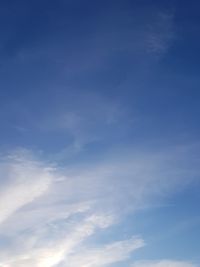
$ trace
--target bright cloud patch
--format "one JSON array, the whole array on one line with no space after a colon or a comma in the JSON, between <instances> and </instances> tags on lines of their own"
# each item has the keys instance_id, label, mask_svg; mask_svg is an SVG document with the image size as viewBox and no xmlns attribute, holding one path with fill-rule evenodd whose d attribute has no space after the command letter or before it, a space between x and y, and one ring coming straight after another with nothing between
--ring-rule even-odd
<instances>
[{"instance_id":1,"label":"bright cloud patch","mask_svg":"<svg viewBox=\"0 0 200 267\"><path fill-rule=\"evenodd\" d=\"M43 162L35 157L31 153L21 151L3 159L0 164L0 172L3 179L0 194L1 205L0 214L0 236L4 243L0 251L0 267L7 267L57 267L61 266L72 267L78 266L87 267L99 267L109 265L129 259L134 251L144 246L145 242L142 238L129 236L107 241L99 239L102 233L113 227L118 223L122 222L127 213L134 212L155 199L161 199L175 190L177 184L184 185L187 181L183 168L185 160L181 149L182 161L171 170L165 162L169 162L169 152L164 154L145 154L137 155L132 152L122 154L118 157L111 155L104 161L96 162L92 164L72 165L65 168ZM172 262L164 261L157 263L148 263L150 267L193 267L193 265L182 265ZM173 163L177 156L177 151L172 157ZM135 267L143 267L142 263L136 263ZM93 238L97 239L97 243L92 242Z\"/></svg>"},{"instance_id":2,"label":"bright cloud patch","mask_svg":"<svg viewBox=\"0 0 200 267\"><path fill-rule=\"evenodd\" d=\"M0 223L2 223L11 216L18 210L27 204L32 202L47 192L52 182L52 176L51 169L44 166L38 162L24 158L19 155L19 157L15 158L8 159L8 161L5 161L0 164L0 172L1 176L4 180L3 184L0 191Z\"/></svg>"},{"instance_id":3,"label":"bright cloud patch","mask_svg":"<svg viewBox=\"0 0 200 267\"><path fill-rule=\"evenodd\" d=\"M98 267L105 266L109 265L113 263L120 262L129 258L131 253L135 250L144 246L144 242L142 239L136 238L132 238L124 241L114 242L111 244L98 248L93 248L85 249L74 255L73 255L69 258L69 262L66 262L66 266L74 267L77 266Z\"/></svg>"}]
</instances>

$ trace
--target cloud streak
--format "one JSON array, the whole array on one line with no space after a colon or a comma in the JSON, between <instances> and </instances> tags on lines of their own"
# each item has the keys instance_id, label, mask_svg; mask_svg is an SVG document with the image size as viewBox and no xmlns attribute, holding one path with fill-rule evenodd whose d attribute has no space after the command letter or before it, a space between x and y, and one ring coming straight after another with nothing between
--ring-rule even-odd
<instances>
[{"instance_id":1,"label":"cloud streak","mask_svg":"<svg viewBox=\"0 0 200 267\"><path fill-rule=\"evenodd\" d=\"M112 243L99 248L89 248L77 253L77 254L71 256L66 263L65 266L73 267L77 266L90 267L97 267L106 266L115 263L123 261L129 258L131 254L132 253L136 250L144 246L144 242L141 238L133 237L132 239L115 242Z\"/></svg>"},{"instance_id":2,"label":"cloud streak","mask_svg":"<svg viewBox=\"0 0 200 267\"><path fill-rule=\"evenodd\" d=\"M1 175L5 181L9 180L1 187L0 198L0 224L2 223L18 210L29 203L34 201L41 196L46 193L51 185L52 181L52 174L50 168L46 168L39 163L31 160L26 159L18 154L17 158L9 159L7 162L1 163L0 169Z\"/></svg>"},{"instance_id":3,"label":"cloud streak","mask_svg":"<svg viewBox=\"0 0 200 267\"><path fill-rule=\"evenodd\" d=\"M156 200L163 201L164 197L170 195L177 187L182 187L188 183L188 178L198 172L197 166L190 164L190 168L184 166L188 156L188 149L181 148L163 153L141 153L122 151L120 156L108 155L106 159L92 164L87 163L83 164L70 165L65 168L43 162L29 153L21 151L13 154L1 162L0 169L1 175L8 178L2 187L0 195L2 208L0 212L1 223L0 228L0 235L7 239L7 246L4 246L0 253L0 263L2 267L16 267L28 266L41 267L60 266L78 266L105 266L128 259L134 250L144 246L144 241L140 238L132 238L125 240L113 241L113 243L105 243L98 246L90 246L89 237L94 236L120 222L128 212L135 212L144 206L149 205ZM187 154L186 158L183 153Z\"/></svg>"}]
</instances>

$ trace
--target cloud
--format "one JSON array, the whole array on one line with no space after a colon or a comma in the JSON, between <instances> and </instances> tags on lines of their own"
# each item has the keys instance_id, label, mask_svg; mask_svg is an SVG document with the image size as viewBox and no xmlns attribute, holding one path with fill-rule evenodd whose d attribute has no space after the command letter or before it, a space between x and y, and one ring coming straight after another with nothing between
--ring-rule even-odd
<instances>
[{"instance_id":1,"label":"cloud","mask_svg":"<svg viewBox=\"0 0 200 267\"><path fill-rule=\"evenodd\" d=\"M139 238L133 237L132 239L115 242L112 243L99 248L89 248L74 254L73 256L73 253L64 266L74 267L76 266L93 267L97 267L106 266L115 263L123 261L129 258L132 252L144 246L144 242L143 240Z\"/></svg>"},{"instance_id":2,"label":"cloud","mask_svg":"<svg viewBox=\"0 0 200 267\"><path fill-rule=\"evenodd\" d=\"M92 162L78 163L66 166L53 165L25 151L16 152L9 157L4 157L0 164L0 169L2 186L0 193L1 205L0 216L1 220L0 229L0 236L4 241L0 251L0 266L5 267L31 266L38 267L48 267L60 264L75 267L79 262L83 266L103 266L128 259L134 250L143 246L144 242L142 238L131 238L124 240L115 241L111 240L100 242L98 246L90 241L93 236L97 241L100 234L123 220L128 212L134 213L139 209L156 201L160 203L168 196L178 189L186 185L199 170L192 161L192 156L188 166L188 155L192 154L186 149L176 148L170 151L155 152L151 151L142 152L120 150L120 152L112 153L102 160Z\"/></svg>"},{"instance_id":3,"label":"cloud","mask_svg":"<svg viewBox=\"0 0 200 267\"><path fill-rule=\"evenodd\" d=\"M192 263L181 261L165 260L161 260L159 261L140 261L133 264L132 267L197 267L197 265Z\"/></svg>"},{"instance_id":4,"label":"cloud","mask_svg":"<svg viewBox=\"0 0 200 267\"><path fill-rule=\"evenodd\" d=\"M159 12L158 12L155 17L153 21L147 26L146 37L146 48L147 52L159 57L166 53L170 47L175 37L174 24L174 17L173 13Z\"/></svg>"},{"instance_id":5,"label":"cloud","mask_svg":"<svg viewBox=\"0 0 200 267\"><path fill-rule=\"evenodd\" d=\"M21 241L25 242L26 246L22 250L17 252L16 255L12 250L12 255L3 261L1 262L2 266L11 267L25 266L36 267L48 267L55 266L59 263L63 261L68 255L72 254L75 248L79 246L85 239L95 233L96 229L103 229L108 227L112 222L110 218L102 215L95 216L93 215L83 220L79 223L75 223L70 227L71 229L65 232L64 236L54 236L54 240L46 240L43 231L41 231L29 242L22 239ZM37 239L42 239L40 245L37 244Z\"/></svg>"},{"instance_id":6,"label":"cloud","mask_svg":"<svg viewBox=\"0 0 200 267\"><path fill-rule=\"evenodd\" d=\"M119 102L103 97L98 94L84 93L79 92L75 97L69 93L68 97L63 104L61 99L61 102L54 112L49 116L44 116L44 118L39 120L37 127L44 132L56 133L60 133L65 134L66 138L66 145L69 139L71 141L69 146L67 146L61 151L59 151L59 155L66 155L68 150L72 153L72 149L69 148L70 144L74 149L75 152L79 152L87 145L96 142L100 142L105 140L112 139L113 133L120 135L121 131L122 125L126 125L124 122L126 118L126 123L127 125L129 121L128 114L127 110L120 105Z\"/></svg>"},{"instance_id":7,"label":"cloud","mask_svg":"<svg viewBox=\"0 0 200 267\"><path fill-rule=\"evenodd\" d=\"M47 192L52 182L52 172L51 168L47 168L38 162L24 158L24 156L18 155L10 158L6 161L0 163L0 171L2 179L3 179L0 194L0 224L6 220L11 216L18 210L27 204L32 202Z\"/></svg>"}]
</instances>

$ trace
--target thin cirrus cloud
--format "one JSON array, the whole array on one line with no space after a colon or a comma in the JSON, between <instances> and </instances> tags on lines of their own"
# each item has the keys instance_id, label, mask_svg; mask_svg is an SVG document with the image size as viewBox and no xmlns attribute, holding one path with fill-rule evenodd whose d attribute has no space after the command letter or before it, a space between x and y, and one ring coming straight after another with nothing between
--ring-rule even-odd
<instances>
[{"instance_id":1,"label":"thin cirrus cloud","mask_svg":"<svg viewBox=\"0 0 200 267\"><path fill-rule=\"evenodd\" d=\"M19 238L17 241L22 241L27 245L15 253L13 250L11 259L7 258L2 261L3 266L27 266L27 264L30 266L42 266L46 267L51 266L56 266L60 263L67 257L72 254L76 248L80 246L83 241L93 234L94 234L97 229L103 229L108 227L111 223L110 218L103 216L97 216L93 215L79 222L74 223L69 229L65 229L65 233L63 230L63 235L59 237L57 236L52 240L45 241L46 237L45 234L49 234L51 232L46 232L46 229L39 230L38 232L32 233L32 236L25 240ZM38 246L37 244L38 240L40 241Z\"/></svg>"},{"instance_id":2,"label":"thin cirrus cloud","mask_svg":"<svg viewBox=\"0 0 200 267\"><path fill-rule=\"evenodd\" d=\"M151 25L148 25L148 30L146 34L146 48L148 52L158 56L161 56L166 53L172 44L175 38L174 21L174 14L172 13L168 13L158 12L158 13L155 20L154 21Z\"/></svg>"},{"instance_id":3,"label":"thin cirrus cloud","mask_svg":"<svg viewBox=\"0 0 200 267\"><path fill-rule=\"evenodd\" d=\"M153 203L156 198L160 203L178 187L183 187L188 183L187 178L189 174L194 175L198 168L194 164L190 171L183 169L186 159L184 153L188 155L188 149L183 153L183 148L176 148L176 152L167 150L164 154L148 153L142 154L130 152L118 157L109 155L105 161L97 162L91 166L89 164L72 166L65 168L43 162L29 153L23 151L17 152L3 161L0 166L2 174L7 175L8 179L1 191L2 208L0 214L1 221L0 228L0 233L6 242L0 253L0 263L2 267L32 266L37 267L62 266L106 266L129 259L135 250L144 247L145 241L141 238L135 237L124 240L112 241L97 245L90 243L90 237L97 237L101 233L121 222L128 212L135 212L147 204ZM171 171L167 163L171 156L173 161L178 163ZM180 162L180 152L182 156L182 162ZM13 203L13 194L16 198ZM21 184L25 178L26 183Z\"/></svg>"},{"instance_id":4,"label":"thin cirrus cloud","mask_svg":"<svg viewBox=\"0 0 200 267\"><path fill-rule=\"evenodd\" d=\"M145 10L134 11L120 10L111 10L108 8L100 17L98 16L90 29L89 34L84 35L84 39L80 38L79 45L73 35L69 37L62 33L61 36L57 36L57 32L51 31L51 35L41 40L39 46L33 46L30 44L20 43L12 59L20 66L32 62L33 65L41 60L50 61L50 63L57 66L60 72L68 77L72 78L93 73L94 70L100 70L111 69L113 58L118 59L120 53L122 53L130 58L131 65L135 66L135 63L141 62L145 62L149 60L148 55L159 58L167 53L175 37L174 22L174 15L172 11L160 10L156 8L151 13ZM142 20L138 14L141 14ZM54 68L50 64L49 67ZM77 30L75 26L75 31Z\"/></svg>"},{"instance_id":5,"label":"thin cirrus cloud","mask_svg":"<svg viewBox=\"0 0 200 267\"><path fill-rule=\"evenodd\" d=\"M134 237L128 240L115 242L111 244L98 248L90 248L86 250L80 251L80 252L76 254L71 256L66 263L66 265L72 267L79 266L96 267L105 266L123 261L129 258L131 253L145 245L143 240L140 238Z\"/></svg>"},{"instance_id":6,"label":"thin cirrus cloud","mask_svg":"<svg viewBox=\"0 0 200 267\"><path fill-rule=\"evenodd\" d=\"M63 157L70 156L74 153L78 153L90 144L112 141L114 134L117 138L125 133L126 129L130 128L134 122L134 120L130 114L129 109L122 106L120 102L116 100L111 100L108 98L103 97L99 94L89 94L89 92L84 94L79 91L75 93L76 97L69 93L68 98L63 102L59 103L59 107L56 104L54 112L47 110L44 115L37 119L37 123L35 123L34 128L46 134L61 134L64 136L66 145L60 149L56 149L58 153L53 155L57 160ZM47 111L51 116L45 116Z\"/></svg>"},{"instance_id":7,"label":"thin cirrus cloud","mask_svg":"<svg viewBox=\"0 0 200 267\"><path fill-rule=\"evenodd\" d=\"M14 159L3 160L0 167L1 177L4 179L3 183L6 183L1 187L0 200L0 223L2 223L10 217L14 213L22 207L29 203L33 202L36 199L42 195L47 191L51 184L52 180L51 170L46 168L42 166L37 162L27 160L25 161L16 155ZM4 181L8 180L8 182L4 182Z\"/></svg>"}]
</instances>

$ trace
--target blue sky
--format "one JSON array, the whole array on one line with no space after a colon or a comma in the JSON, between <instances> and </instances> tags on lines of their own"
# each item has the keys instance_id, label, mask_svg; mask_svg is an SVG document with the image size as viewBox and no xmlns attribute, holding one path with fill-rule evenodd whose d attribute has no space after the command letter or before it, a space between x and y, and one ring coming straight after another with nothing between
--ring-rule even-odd
<instances>
[{"instance_id":1,"label":"blue sky","mask_svg":"<svg viewBox=\"0 0 200 267\"><path fill-rule=\"evenodd\" d=\"M200 22L198 1L114 0L93 1L89 0L25 1L1 0L0 5L0 30L1 34L0 47L0 119L1 123L0 140L0 267L148 267L200 267L200 223L200 162L199 89L200 83L198 67L200 38L199 33Z\"/></svg>"}]
</instances>

